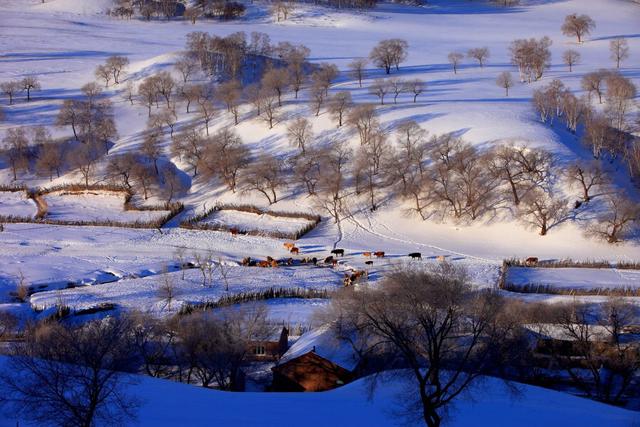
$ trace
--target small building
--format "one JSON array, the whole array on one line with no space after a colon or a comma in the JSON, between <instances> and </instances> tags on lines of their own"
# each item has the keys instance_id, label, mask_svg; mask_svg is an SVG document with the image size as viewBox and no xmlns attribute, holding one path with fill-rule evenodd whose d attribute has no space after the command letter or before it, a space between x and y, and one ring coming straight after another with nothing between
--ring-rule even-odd
<instances>
[{"instance_id":1,"label":"small building","mask_svg":"<svg viewBox=\"0 0 640 427\"><path fill-rule=\"evenodd\" d=\"M273 375L272 390L296 392L307 391L321 391L333 389L352 381L355 377L354 372L359 362L350 347L344 344L340 345L337 339L332 334L330 324L314 330L302 335L298 341L285 353L276 366L272 368Z\"/></svg>"},{"instance_id":2,"label":"small building","mask_svg":"<svg viewBox=\"0 0 640 427\"><path fill-rule=\"evenodd\" d=\"M255 340L249 342L248 346L249 360L252 361L277 361L285 354L288 348L289 330L284 326L279 332L265 339Z\"/></svg>"}]
</instances>

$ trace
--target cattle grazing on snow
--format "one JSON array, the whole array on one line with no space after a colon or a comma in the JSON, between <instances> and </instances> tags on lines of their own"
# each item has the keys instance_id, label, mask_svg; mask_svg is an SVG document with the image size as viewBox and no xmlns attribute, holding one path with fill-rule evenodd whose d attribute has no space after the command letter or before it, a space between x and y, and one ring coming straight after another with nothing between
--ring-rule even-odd
<instances>
[{"instance_id":1,"label":"cattle grazing on snow","mask_svg":"<svg viewBox=\"0 0 640 427\"><path fill-rule=\"evenodd\" d=\"M385 256L385 252L383 251L377 251L372 254L374 255L378 258L383 258Z\"/></svg>"},{"instance_id":2,"label":"cattle grazing on snow","mask_svg":"<svg viewBox=\"0 0 640 427\"><path fill-rule=\"evenodd\" d=\"M419 252L415 252L413 253L409 253L408 256L409 257L412 259L421 259L421 253Z\"/></svg>"},{"instance_id":3,"label":"cattle grazing on snow","mask_svg":"<svg viewBox=\"0 0 640 427\"><path fill-rule=\"evenodd\" d=\"M338 256L344 256L344 249L335 249L331 251L331 254Z\"/></svg>"}]
</instances>

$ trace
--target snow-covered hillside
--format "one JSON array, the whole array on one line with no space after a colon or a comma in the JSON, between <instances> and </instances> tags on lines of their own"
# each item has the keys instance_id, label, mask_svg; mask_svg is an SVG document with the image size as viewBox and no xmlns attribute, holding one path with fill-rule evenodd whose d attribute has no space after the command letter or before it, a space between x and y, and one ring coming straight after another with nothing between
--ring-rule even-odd
<instances>
[{"instance_id":1,"label":"snow-covered hillside","mask_svg":"<svg viewBox=\"0 0 640 427\"><path fill-rule=\"evenodd\" d=\"M413 120L431 136L451 133L481 150L511 143L549 151L559 177L576 161L592 161L591 151L561 123L543 124L532 105L533 92L558 78L577 96L586 95L580 81L588 72L614 67L609 50L611 39L627 38L631 54L618 71L640 87L640 4L626 0L521 0L519 6L504 8L485 0L431 0L422 6L382 3L370 11L331 9L309 3L298 5L287 20L276 21L263 1L247 2L247 15L232 21L207 20L117 19L106 14L111 0L0 0L0 83L36 75L43 88L33 91L30 103L20 91L12 105L1 96L0 142L12 128L45 125L55 139L71 139L72 128L55 124L62 103L82 97L81 86L96 81L95 68L115 54L130 60L120 83L102 89L113 104L117 134L105 155L91 165L96 185L107 185L110 160L127 153L140 153L150 117L145 104L127 96L148 77L165 70L181 81L174 65L185 48L187 33L201 31L224 37L237 32L268 34L273 45L284 41L308 46L310 64L334 63L340 72L327 93L349 92L355 104L372 103L391 145L398 146L395 130L402 121ZM260 191L233 190L203 173L195 174L188 161L174 152L168 130L160 136L158 166L171 170L180 188L168 196L150 185L150 197L133 187L135 205L181 202L185 208L160 229L9 223L0 231L0 309L26 319L38 317L37 311L63 304L77 311L111 303L124 310L140 310L162 316L174 314L183 304L215 301L226 296L275 288L338 290L345 273L365 269L369 278L357 286L372 286L397 265L434 265L444 260L466 267L474 286L496 288L503 260L510 258L640 261L640 235L612 245L584 234L601 207L601 193L588 206L572 209L582 193L559 178L557 189L570 213L544 236L516 219L514 206L501 207L471 222L433 216L424 221L390 185L373 211L365 194L350 194L338 225L296 181L287 165L276 203L270 205ZM139 418L142 425L389 425L396 420L391 413L392 385L368 402L362 380L331 392L311 395L257 394L230 394L145 378L134 390L145 399ZM475 403L463 403L451 425L477 425L480 416L492 420L492 425L632 425L638 414L534 387L525 387L519 399L511 402L493 379ZM285 94L278 119L271 129L247 101L239 106L238 125L223 105L219 105L206 133L232 128L253 155L267 153L285 160L298 151L287 138L287 126L298 116L309 119L318 147L339 139L355 151L360 145L358 133L347 126L338 127L324 106L316 116L307 86L298 95ZM275 211L323 215L319 225L295 243L300 253L292 255L279 238L180 228L180 223L210 211L216 204L251 205ZM380 40L401 38L408 42L408 58L391 77L423 80L427 88L416 99L404 92L394 103L392 93L383 106L367 88L386 74L369 63L362 86L347 71L352 60L365 57ZM49 218L70 221L155 219L168 211L125 210L123 196L45 194ZM545 285L592 288L638 287L639 271L513 269L509 278L515 285ZM495 81L500 72L518 73L510 58L509 46L514 39L550 37L551 65L539 82L514 84L507 97ZM268 232L294 232L310 224L307 220L219 209L201 223ZM60 176L38 176L31 170L14 179L8 159L0 159L0 186L18 185L33 189L85 182L80 168L64 168ZM327 299L269 300L269 314L273 321L312 325L316 308L327 307ZM0 216L34 217L39 210L25 192L0 191ZM581 44L559 31L566 14L587 13L597 22L593 32ZM177 267L206 257L229 268L229 278L214 275L213 284L202 286L203 271L188 269L183 278ZM624 188L637 203L640 193L630 182L621 160L601 162L617 188ZM466 56L454 74L447 55L486 46L491 54L482 68ZM196 122L201 135L206 132L193 106L190 112L176 94L176 133ZM576 300L571 295L511 294L518 299L555 303ZM280 266L265 268L239 266L247 258L281 260ZM169 280L176 286L173 307L161 298L158 288ZM561 57L567 48L577 50L582 57L570 72ZM15 290L26 284L33 294L19 302ZM192 82L209 84L212 78L196 71ZM324 261L336 247L345 249L344 257ZM606 296L583 296L576 298L601 304ZM83 144L73 142L66 149L80 151ZM158 101L148 107L152 115L160 110ZM384 257L364 256L373 251L384 251ZM15 421L0 420L0 427L15 425ZM638 115L637 96L630 115ZM407 254L420 252L420 259L410 259Z\"/></svg>"}]
</instances>

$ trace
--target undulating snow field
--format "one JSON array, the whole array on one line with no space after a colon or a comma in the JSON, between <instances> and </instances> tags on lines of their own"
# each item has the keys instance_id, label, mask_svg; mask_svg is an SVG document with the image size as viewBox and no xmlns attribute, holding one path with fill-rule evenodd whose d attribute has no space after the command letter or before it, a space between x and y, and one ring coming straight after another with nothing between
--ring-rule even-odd
<instances>
[{"instance_id":1,"label":"undulating snow field","mask_svg":"<svg viewBox=\"0 0 640 427\"><path fill-rule=\"evenodd\" d=\"M204 31L224 36L237 31L269 33L272 42L303 43L311 49L310 61L335 63L342 72L330 91L348 90L356 103L377 101L365 89L373 79L385 76L381 70L369 68L363 89L345 73L348 62L366 55L381 39L402 38L409 42L409 57L394 76L423 79L428 87L415 104L407 94L377 109L383 127L391 132L401 119L413 119L432 135L453 132L478 147L489 147L508 140L550 150L561 167L577 159L591 159L590 151L560 124L551 127L540 122L531 105L532 91L558 77L579 96L583 94L579 81L585 73L610 66L609 41L616 37L627 37L632 55L620 71L640 86L640 4L625 0L521 0L521 7L499 8L484 1L434 0L422 7L383 4L371 11L338 11L310 5L299 6L288 21L276 22L263 3L249 3L247 17L233 22L115 20L103 14L110 1L104 0L0 0L0 82L37 74L42 85L29 104L20 98L12 107L2 100L7 119L0 123L0 140L9 127L47 125L55 137L70 136L70 129L53 126L61 101L80 96L80 86L94 80L94 69L112 55L128 56L130 62L125 79L135 85L158 70L170 70L190 31ZM305 266L266 268L236 266L244 258L289 258L282 241L263 237L177 228L180 221L219 202L266 206L265 199L253 193L231 193L199 176L193 178L185 163L170 155L166 137L162 162L174 162L189 190L179 198L186 210L161 230L6 223L0 237L0 308L26 317L35 316L31 307L47 307L62 302L77 309L111 301L120 307L165 315L176 311L182 303L215 299L228 294L277 287L336 289L345 271L367 268L371 284L397 263L435 264L437 256L467 267L476 286L495 287L503 258L507 258L640 260L639 237L613 246L585 237L581 221L565 221L541 237L504 213L468 224L420 219L407 213L407 207L391 197L372 213L365 199L350 201L350 215L337 226L328 217L296 243L302 257L326 257L332 248L345 248L346 254L337 268ZM361 381L321 395L229 394L145 378L132 389L146 400L140 415L141 425L393 425L397 419L391 412L392 386L368 401ZM638 421L638 414L536 387L525 387L521 398L512 402L492 379L475 403L464 403L451 425L472 426L485 416L495 425L594 425L629 426ZM319 144L339 135L357 147L358 136L344 127L337 129L326 111L315 118L308 105L308 94L303 90L299 99L285 96L282 119L271 129L246 106L241 107L241 123L233 128L253 152L286 153L295 150L286 139L286 120L299 116L310 118ZM550 36L553 64L540 82L514 85L508 98L494 82L500 71L518 72L510 63L508 47L513 39ZM51 218L70 220L114 219L126 221L154 217L164 212L123 211L121 196L46 196ZM519 283L543 283L555 286L640 286L637 271L513 270L509 279ZM119 136L108 156L139 149L147 120L146 106L130 104L123 96L125 83L104 90L114 103ZM187 270L185 280L175 271L180 251L187 262L205 253L230 266L229 291L215 272L213 286L202 286L199 270ZM311 324L315 308L326 306L326 301L312 300L269 301L269 311L274 321ZM300 226L296 221L222 211L207 219L243 227L284 231ZM598 26L581 46L559 31L565 15L576 12L592 15ZM490 48L491 56L483 70L467 59L454 76L447 61L448 52L484 46ZM320 213L310 198L288 187L268 209ZM34 216L36 207L23 193L1 192L0 215ZM51 181L24 175L17 182L36 188L81 181L81 174L73 171ZM11 296L21 275L37 291L26 304L17 304ZM178 291L170 308L157 294L167 268ZM563 50L576 48L583 57L571 74L560 61ZM233 124L233 118L221 109L211 123L211 132ZM567 301L570 297L542 295L517 295L525 299L554 302ZM363 251L385 251L385 257L366 267ZM179 127L197 118L178 103ZM12 184L11 169L0 163L0 184ZM629 186L624 170L611 170L619 186ZM409 261L407 253L422 252L422 261ZM567 198L578 199L576 189L565 188ZM580 297L586 301L601 302L603 297ZM66 290L68 283L87 285ZM0 426L16 424L0 420Z\"/></svg>"}]
</instances>

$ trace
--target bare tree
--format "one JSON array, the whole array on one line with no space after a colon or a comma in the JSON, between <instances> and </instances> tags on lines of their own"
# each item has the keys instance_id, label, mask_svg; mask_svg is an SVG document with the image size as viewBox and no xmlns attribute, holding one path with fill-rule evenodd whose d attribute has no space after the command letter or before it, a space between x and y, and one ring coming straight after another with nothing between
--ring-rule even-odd
<instances>
[{"instance_id":1,"label":"bare tree","mask_svg":"<svg viewBox=\"0 0 640 427\"><path fill-rule=\"evenodd\" d=\"M496 84L500 87L504 88L505 90L505 96L509 96L509 90L513 85L514 84L512 76L510 72L506 71L504 71L499 74L496 80Z\"/></svg>"},{"instance_id":2,"label":"bare tree","mask_svg":"<svg viewBox=\"0 0 640 427\"><path fill-rule=\"evenodd\" d=\"M270 205L276 203L278 199L277 191L285 184L283 173L283 166L281 161L273 155L263 153L254 160L246 169L242 177L243 186L245 191L255 191L263 195L267 200Z\"/></svg>"},{"instance_id":3,"label":"bare tree","mask_svg":"<svg viewBox=\"0 0 640 427\"><path fill-rule=\"evenodd\" d=\"M349 63L348 66L351 76L358 81L359 87L362 87L362 81L365 76L365 71L368 64L367 59L363 58L358 58Z\"/></svg>"},{"instance_id":4,"label":"bare tree","mask_svg":"<svg viewBox=\"0 0 640 427\"><path fill-rule=\"evenodd\" d=\"M468 50L467 55L468 57L477 60L481 68L483 68L484 64L489 57L490 53L488 47L482 47L480 48L473 48Z\"/></svg>"},{"instance_id":5,"label":"bare tree","mask_svg":"<svg viewBox=\"0 0 640 427\"><path fill-rule=\"evenodd\" d=\"M44 323L27 329L24 341L15 346L15 355L7 360L7 365L0 376L0 386L3 391L2 404L20 416L41 425L91 426L97 424L121 424L134 418L138 405L137 399L127 393L127 389L135 380L124 372L131 368L131 357L128 339L130 324L125 320L114 316L106 319L89 322L80 327L66 326L56 323Z\"/></svg>"},{"instance_id":6,"label":"bare tree","mask_svg":"<svg viewBox=\"0 0 640 427\"><path fill-rule=\"evenodd\" d=\"M108 87L113 75L111 69L107 66L103 64L104 65L101 65L97 66L94 72L95 77L99 79L104 80L105 84L105 87Z\"/></svg>"},{"instance_id":7,"label":"bare tree","mask_svg":"<svg viewBox=\"0 0 640 427\"><path fill-rule=\"evenodd\" d=\"M563 61L569 68L569 72L573 72L572 71L573 66L579 62L581 57L580 53L575 50L571 49L569 49L564 52L562 56Z\"/></svg>"},{"instance_id":8,"label":"bare tree","mask_svg":"<svg viewBox=\"0 0 640 427\"><path fill-rule=\"evenodd\" d=\"M158 96L156 87L155 76L151 76L144 79L138 87L138 96L143 103L148 109L148 116L151 117L151 108L157 101Z\"/></svg>"},{"instance_id":9,"label":"bare tree","mask_svg":"<svg viewBox=\"0 0 640 427\"><path fill-rule=\"evenodd\" d=\"M159 175L158 161L162 155L162 150L161 141L159 133L152 130L148 130L144 138L141 148L141 152L149 159L153 162L154 168L156 175Z\"/></svg>"},{"instance_id":10,"label":"bare tree","mask_svg":"<svg viewBox=\"0 0 640 427\"><path fill-rule=\"evenodd\" d=\"M167 104L167 108L171 108L170 102L176 83L171 74L167 71L162 71L155 75L153 81L155 87L156 93L162 96L165 100Z\"/></svg>"},{"instance_id":11,"label":"bare tree","mask_svg":"<svg viewBox=\"0 0 640 427\"><path fill-rule=\"evenodd\" d=\"M27 101L28 101L32 100L30 96L32 91L36 91L41 89L41 85L36 76L28 76L22 79L22 87L27 93Z\"/></svg>"},{"instance_id":12,"label":"bare tree","mask_svg":"<svg viewBox=\"0 0 640 427\"><path fill-rule=\"evenodd\" d=\"M62 145L58 143L51 142L44 144L42 144L38 151L38 155L35 167L39 174L49 176L50 182L53 178L53 174L55 173L57 177L60 177L60 172L63 165L64 153Z\"/></svg>"},{"instance_id":13,"label":"bare tree","mask_svg":"<svg viewBox=\"0 0 640 427\"><path fill-rule=\"evenodd\" d=\"M452 52L448 54L448 59L451 64L453 68L454 74L457 74L457 69L459 64L465 56L461 53L457 52Z\"/></svg>"},{"instance_id":14,"label":"bare tree","mask_svg":"<svg viewBox=\"0 0 640 427\"><path fill-rule=\"evenodd\" d=\"M592 190L604 187L609 183L609 179L598 163L585 163L577 162L569 167L566 173L567 177L571 183L579 186L582 193L582 200L585 202L589 202L592 198Z\"/></svg>"},{"instance_id":15,"label":"bare tree","mask_svg":"<svg viewBox=\"0 0 640 427\"><path fill-rule=\"evenodd\" d=\"M5 158L11 167L14 181L17 180L18 173L27 170L29 166L29 142L25 130L22 128L8 128L3 139L3 153Z\"/></svg>"},{"instance_id":16,"label":"bare tree","mask_svg":"<svg viewBox=\"0 0 640 427\"><path fill-rule=\"evenodd\" d=\"M387 378L406 381L406 390L400 397L404 411L412 417L419 417L430 427L440 426L452 405L469 391L484 373L511 360L518 346L515 316L509 315L506 304L497 294L473 289L465 270L447 263L443 263L430 269L396 269L384 278L380 286L367 288L357 292L347 288L332 301L332 316L338 337L349 340L341 345L356 345L362 358L372 358L402 365L408 369L395 371ZM384 379L384 374L377 377Z\"/></svg>"},{"instance_id":17,"label":"bare tree","mask_svg":"<svg viewBox=\"0 0 640 427\"><path fill-rule=\"evenodd\" d=\"M282 106L282 97L289 85L289 76L286 69L272 68L263 75L261 82L262 87L265 92L271 91L277 96L278 106Z\"/></svg>"},{"instance_id":18,"label":"bare tree","mask_svg":"<svg viewBox=\"0 0 640 427\"><path fill-rule=\"evenodd\" d=\"M176 296L176 291L175 284L172 279L172 277L168 274L168 270L165 268L161 276L162 276L162 281L157 290L157 295L160 300L165 303L165 307L170 311L171 309L171 305Z\"/></svg>"},{"instance_id":19,"label":"bare tree","mask_svg":"<svg viewBox=\"0 0 640 427\"><path fill-rule=\"evenodd\" d=\"M388 81L389 86L394 95L394 104L397 104L397 99L400 94L406 91L407 87L405 81L398 78L390 78Z\"/></svg>"},{"instance_id":20,"label":"bare tree","mask_svg":"<svg viewBox=\"0 0 640 427\"><path fill-rule=\"evenodd\" d=\"M609 73L607 70L599 70L597 71L588 73L584 75L581 81L581 86L591 97L592 93L598 94L599 103L602 103L602 97L604 93L604 82Z\"/></svg>"},{"instance_id":21,"label":"bare tree","mask_svg":"<svg viewBox=\"0 0 640 427\"><path fill-rule=\"evenodd\" d=\"M121 56L112 56L107 59L105 64L112 73L115 84L120 84L120 77L123 72L124 68L129 64L128 58Z\"/></svg>"},{"instance_id":22,"label":"bare tree","mask_svg":"<svg viewBox=\"0 0 640 427\"><path fill-rule=\"evenodd\" d=\"M343 126L344 118L349 110L352 106L352 100L350 92L346 91L341 91L334 94L329 100L329 104L328 109L334 120L338 122L338 127Z\"/></svg>"},{"instance_id":23,"label":"bare tree","mask_svg":"<svg viewBox=\"0 0 640 427\"><path fill-rule=\"evenodd\" d=\"M149 192L152 186L157 180L157 175L154 171L152 167L148 163L137 161L133 166L131 170L131 174L133 178L142 189L143 193L144 199L147 200L149 196Z\"/></svg>"},{"instance_id":24,"label":"bare tree","mask_svg":"<svg viewBox=\"0 0 640 427\"><path fill-rule=\"evenodd\" d=\"M370 141L374 129L378 128L378 121L376 115L375 106L372 104L360 104L351 109L347 116L347 124L358 132L360 139L361 145L365 145Z\"/></svg>"},{"instance_id":25,"label":"bare tree","mask_svg":"<svg viewBox=\"0 0 640 427\"><path fill-rule=\"evenodd\" d=\"M405 61L408 55L408 44L405 40L399 39L387 39L379 42L372 50L369 56L374 65L385 70L386 74L390 74L391 68L395 66L396 70L399 70L399 64Z\"/></svg>"},{"instance_id":26,"label":"bare tree","mask_svg":"<svg viewBox=\"0 0 640 427\"><path fill-rule=\"evenodd\" d=\"M186 112L189 113L191 104L198 103L203 99L207 99L207 89L205 85L185 85L181 87L180 92L181 97L186 101Z\"/></svg>"},{"instance_id":27,"label":"bare tree","mask_svg":"<svg viewBox=\"0 0 640 427\"><path fill-rule=\"evenodd\" d=\"M181 55L179 59L175 62L174 66L177 71L181 74L184 84L186 84L192 74L196 72L197 66L196 58L188 53L184 53L186 54Z\"/></svg>"},{"instance_id":28,"label":"bare tree","mask_svg":"<svg viewBox=\"0 0 640 427\"><path fill-rule=\"evenodd\" d=\"M628 123L627 116L633 105L633 100L637 93L637 89L631 79L623 76L617 72L613 72L608 74L606 78L606 86L607 88L605 97L607 102L606 113L612 126L616 129L624 132L631 130L627 128Z\"/></svg>"},{"instance_id":29,"label":"bare tree","mask_svg":"<svg viewBox=\"0 0 640 427\"><path fill-rule=\"evenodd\" d=\"M324 91L324 96L327 97L328 95L328 90L331 85L332 81L339 75L339 71L336 65L327 63L323 63L312 73L311 78L313 85L319 87Z\"/></svg>"},{"instance_id":30,"label":"bare tree","mask_svg":"<svg viewBox=\"0 0 640 427\"><path fill-rule=\"evenodd\" d=\"M318 84L313 84L309 91L309 95L310 103L312 108L315 112L315 117L319 116L321 110L326 98L325 92L325 88Z\"/></svg>"},{"instance_id":31,"label":"bare tree","mask_svg":"<svg viewBox=\"0 0 640 427\"><path fill-rule=\"evenodd\" d=\"M238 126L239 120L239 106L242 93L242 88L241 83L237 80L233 80L220 84L216 93L217 98L224 103L229 113L233 114L234 120L234 124Z\"/></svg>"},{"instance_id":32,"label":"bare tree","mask_svg":"<svg viewBox=\"0 0 640 427\"><path fill-rule=\"evenodd\" d=\"M376 96L380 99L380 104L384 106L384 97L391 91L391 87L387 79L375 79L369 88L369 93Z\"/></svg>"},{"instance_id":33,"label":"bare tree","mask_svg":"<svg viewBox=\"0 0 640 427\"><path fill-rule=\"evenodd\" d=\"M637 228L640 217L640 209L637 204L621 193L612 193L605 195L605 202L606 206L605 210L599 213L589 227L588 233L609 243L616 243L626 238L634 228Z\"/></svg>"},{"instance_id":34,"label":"bare tree","mask_svg":"<svg viewBox=\"0 0 640 427\"><path fill-rule=\"evenodd\" d=\"M239 172L249 164L249 151L243 143L239 136L231 130L227 128L223 128L205 142L201 162L205 167L205 177L211 178L216 177L220 179L227 187L231 191L235 193Z\"/></svg>"},{"instance_id":35,"label":"bare tree","mask_svg":"<svg viewBox=\"0 0 640 427\"><path fill-rule=\"evenodd\" d=\"M585 125L585 131L582 138L582 143L589 147L592 151L593 157L597 159L601 157L603 152L612 151L615 146L615 140L616 138L615 131L611 128L609 120L604 114L596 113L591 113L586 116Z\"/></svg>"},{"instance_id":36,"label":"bare tree","mask_svg":"<svg viewBox=\"0 0 640 427\"><path fill-rule=\"evenodd\" d=\"M113 156L109 156L109 162L107 165L107 172L111 179L122 184L128 188L132 188L131 182L135 166L139 161L135 154L127 152L122 154Z\"/></svg>"},{"instance_id":37,"label":"bare tree","mask_svg":"<svg viewBox=\"0 0 640 427\"><path fill-rule=\"evenodd\" d=\"M310 49L303 45L293 45L286 43L280 43L278 46L278 50L280 55L287 65L287 71L291 80L291 85L297 100L298 94L307 77L307 59L310 53Z\"/></svg>"},{"instance_id":38,"label":"bare tree","mask_svg":"<svg viewBox=\"0 0 640 427\"><path fill-rule=\"evenodd\" d=\"M584 14L580 15L572 14L565 17L565 20L561 27L562 33L567 36L576 36L578 43L583 43L583 37L590 34L595 27L595 23L592 18Z\"/></svg>"},{"instance_id":39,"label":"bare tree","mask_svg":"<svg viewBox=\"0 0 640 427\"><path fill-rule=\"evenodd\" d=\"M279 105L277 96L272 90L266 89L267 90L262 89L255 99L255 103L258 107L258 111L261 113L261 117L266 121L271 130L274 126L275 122L279 121L278 107Z\"/></svg>"},{"instance_id":40,"label":"bare tree","mask_svg":"<svg viewBox=\"0 0 640 427\"><path fill-rule=\"evenodd\" d=\"M629 48L627 40L624 38L616 38L610 41L610 45L611 59L616 62L616 68L620 68L620 63L629 57Z\"/></svg>"},{"instance_id":41,"label":"bare tree","mask_svg":"<svg viewBox=\"0 0 640 427\"><path fill-rule=\"evenodd\" d=\"M539 235L544 236L547 234L548 230L558 225L567 219L568 212L566 199L558 198L536 187L535 189L522 198L522 202L519 206L519 216L522 221L535 229L539 230Z\"/></svg>"},{"instance_id":42,"label":"bare tree","mask_svg":"<svg viewBox=\"0 0 640 427\"><path fill-rule=\"evenodd\" d=\"M425 82L419 79L411 79L404 83L405 87L405 91L411 93L413 96L413 103L417 103L417 97L425 91L427 86Z\"/></svg>"},{"instance_id":43,"label":"bare tree","mask_svg":"<svg viewBox=\"0 0 640 427\"><path fill-rule=\"evenodd\" d=\"M211 121L214 117L216 113L216 109L214 103L207 99L201 99L198 104L198 110L200 119L204 122L207 136L209 135L209 125Z\"/></svg>"},{"instance_id":44,"label":"bare tree","mask_svg":"<svg viewBox=\"0 0 640 427\"><path fill-rule=\"evenodd\" d=\"M287 126L287 136L290 143L300 149L304 153L306 147L308 143L312 141L314 136L311 124L307 119L302 117L297 117L292 123Z\"/></svg>"},{"instance_id":45,"label":"bare tree","mask_svg":"<svg viewBox=\"0 0 640 427\"><path fill-rule=\"evenodd\" d=\"M13 99L15 95L19 92L23 90L23 87L20 81L7 81L0 84L0 89L9 99L9 105L13 104Z\"/></svg>"},{"instance_id":46,"label":"bare tree","mask_svg":"<svg viewBox=\"0 0 640 427\"><path fill-rule=\"evenodd\" d=\"M511 60L514 65L518 66L521 81L530 83L534 80L539 80L543 75L545 70L550 66L551 56L550 47L552 43L551 39L546 36L538 40L534 38L526 39L518 39L513 41L510 46Z\"/></svg>"},{"instance_id":47,"label":"bare tree","mask_svg":"<svg viewBox=\"0 0 640 427\"><path fill-rule=\"evenodd\" d=\"M198 169L202 162L204 155L206 141L200 135L197 129L193 127L190 127L176 134L172 139L171 150L172 155L187 163L193 170L193 175L194 177L198 175Z\"/></svg>"},{"instance_id":48,"label":"bare tree","mask_svg":"<svg viewBox=\"0 0 640 427\"><path fill-rule=\"evenodd\" d=\"M102 149L94 142L90 142L88 143L82 144L75 150L67 153L71 158L70 163L79 170L83 178L86 187L89 188L89 182L93 176L96 164L98 160L103 153Z\"/></svg>"},{"instance_id":49,"label":"bare tree","mask_svg":"<svg viewBox=\"0 0 640 427\"><path fill-rule=\"evenodd\" d=\"M584 100L578 98L569 91L564 91L561 96L560 105L561 103L562 117L564 118L568 130L575 134L580 120L588 109Z\"/></svg>"},{"instance_id":50,"label":"bare tree","mask_svg":"<svg viewBox=\"0 0 640 427\"><path fill-rule=\"evenodd\" d=\"M189 20L194 26L197 20L197 19L201 17L202 16L202 12L200 8L196 7L190 7L185 10L184 14L184 18Z\"/></svg>"}]
</instances>

